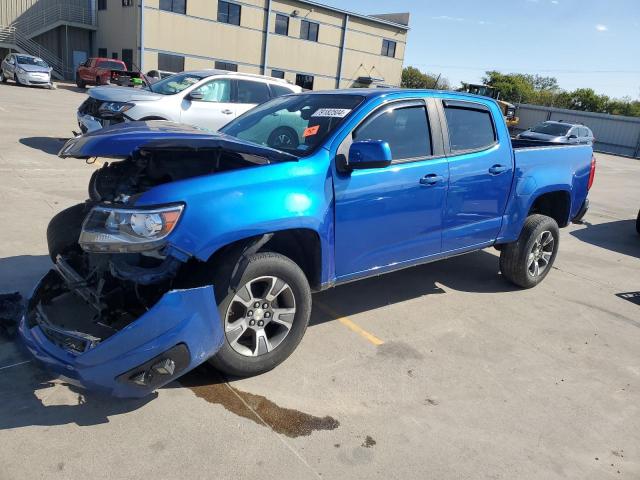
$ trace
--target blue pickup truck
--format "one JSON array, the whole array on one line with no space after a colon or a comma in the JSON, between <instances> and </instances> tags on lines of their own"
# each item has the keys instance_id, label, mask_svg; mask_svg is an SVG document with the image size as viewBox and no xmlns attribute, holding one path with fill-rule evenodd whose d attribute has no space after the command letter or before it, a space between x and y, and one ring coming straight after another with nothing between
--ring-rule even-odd
<instances>
[{"instance_id":1,"label":"blue pickup truck","mask_svg":"<svg viewBox=\"0 0 640 480\"><path fill-rule=\"evenodd\" d=\"M88 201L59 213L51 220L47 233L49 252L56 266L36 286L19 330L32 354L72 383L107 391L116 396L143 396L207 360L227 375L248 376L268 371L286 359L298 345L308 325L312 306L311 292L408 267L490 247L499 249L502 277L524 288L534 287L548 275L558 251L559 228L584 215L595 168L591 145L560 146L528 141L511 140L499 106L492 99L454 92L398 90L342 90L284 96L266 103L235 119L217 134L167 122L137 122L122 124L69 140L59 156L83 159L102 158L106 163L91 176Z\"/></svg>"}]
</instances>

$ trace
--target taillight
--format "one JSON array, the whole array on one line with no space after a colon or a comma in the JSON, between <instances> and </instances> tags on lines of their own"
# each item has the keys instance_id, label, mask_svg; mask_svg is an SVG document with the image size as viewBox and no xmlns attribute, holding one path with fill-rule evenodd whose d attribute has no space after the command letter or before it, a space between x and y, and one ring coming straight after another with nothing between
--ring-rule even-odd
<instances>
[{"instance_id":1,"label":"taillight","mask_svg":"<svg viewBox=\"0 0 640 480\"><path fill-rule=\"evenodd\" d=\"M596 164L596 160L595 155L592 155L590 170L590 172L587 189L590 190L593 184L595 176Z\"/></svg>"}]
</instances>

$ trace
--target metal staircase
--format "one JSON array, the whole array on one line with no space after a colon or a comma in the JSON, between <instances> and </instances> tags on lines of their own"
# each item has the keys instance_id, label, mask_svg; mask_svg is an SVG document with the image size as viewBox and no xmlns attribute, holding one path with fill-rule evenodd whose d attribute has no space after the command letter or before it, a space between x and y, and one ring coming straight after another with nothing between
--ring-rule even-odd
<instances>
[{"instance_id":1,"label":"metal staircase","mask_svg":"<svg viewBox=\"0 0 640 480\"><path fill-rule=\"evenodd\" d=\"M0 46L31 55L40 57L52 67L52 75L59 79L74 77L73 66L68 64L55 53L47 49L33 39L46 32L60 26L68 26L96 30L96 20L95 13L87 8L82 8L70 3L64 2L23 15L10 25L0 25Z\"/></svg>"}]
</instances>

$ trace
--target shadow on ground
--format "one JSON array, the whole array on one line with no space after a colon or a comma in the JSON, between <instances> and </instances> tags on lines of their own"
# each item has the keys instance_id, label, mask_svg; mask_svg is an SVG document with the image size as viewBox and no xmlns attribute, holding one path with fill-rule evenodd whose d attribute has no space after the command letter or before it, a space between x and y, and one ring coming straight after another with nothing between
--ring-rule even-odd
<instances>
[{"instance_id":1,"label":"shadow on ground","mask_svg":"<svg viewBox=\"0 0 640 480\"><path fill-rule=\"evenodd\" d=\"M40 137L26 137L19 140L21 144L34 149L40 150L48 154L57 155L60 150L64 145L68 138Z\"/></svg>"},{"instance_id":2,"label":"shadow on ground","mask_svg":"<svg viewBox=\"0 0 640 480\"><path fill-rule=\"evenodd\" d=\"M141 399L118 399L78 389L72 386L68 389L52 388L60 381L43 369L14 341L0 338L0 399L0 430L35 425L47 426L68 424L93 425L108 422L111 416L127 413L142 407L155 398L157 394ZM338 313L317 308L312 313L311 326L337 319L338 315L351 315L427 295L440 295L446 292L439 285L447 289L479 293L509 292L516 289L499 275L497 257L485 250L431 264L417 267L345 285L314 295L314 301L330 307ZM222 404L231 411L235 411L237 397L246 394L224 385L226 380L206 365L195 370L166 388L186 387L209 402ZM23 256L0 259L0 290L19 290L28 293L40 277L51 265L49 257L43 256ZM333 419L316 419L299 412L289 412L303 428L291 435L307 434L306 430L333 428ZM263 402L262 398L255 399L251 396L250 401ZM278 414L277 404L270 409Z\"/></svg>"},{"instance_id":3,"label":"shadow on ground","mask_svg":"<svg viewBox=\"0 0 640 480\"><path fill-rule=\"evenodd\" d=\"M75 85L76 84L68 83L56 83L56 88L58 89L71 91L81 93L87 93L87 89L85 88L80 88Z\"/></svg>"},{"instance_id":4,"label":"shadow on ground","mask_svg":"<svg viewBox=\"0 0 640 480\"><path fill-rule=\"evenodd\" d=\"M598 224L592 224L585 222L586 228L577 229L570 232L571 235L584 242L615 252L634 257L640 258L640 237L636 230L636 220L622 220Z\"/></svg>"}]
</instances>

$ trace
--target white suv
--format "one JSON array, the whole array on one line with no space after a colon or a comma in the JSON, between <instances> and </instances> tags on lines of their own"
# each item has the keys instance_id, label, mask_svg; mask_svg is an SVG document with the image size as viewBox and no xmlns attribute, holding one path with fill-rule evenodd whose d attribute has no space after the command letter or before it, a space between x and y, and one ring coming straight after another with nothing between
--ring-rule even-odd
<instances>
[{"instance_id":1,"label":"white suv","mask_svg":"<svg viewBox=\"0 0 640 480\"><path fill-rule=\"evenodd\" d=\"M179 73L163 79L145 88L106 86L95 87L89 90L89 97L79 108L77 114L78 123L83 133L94 131L115 123L140 120L167 120L191 125L215 131L251 108L272 98L302 91L300 87L279 79L264 76L215 70L204 70Z\"/></svg>"}]
</instances>

